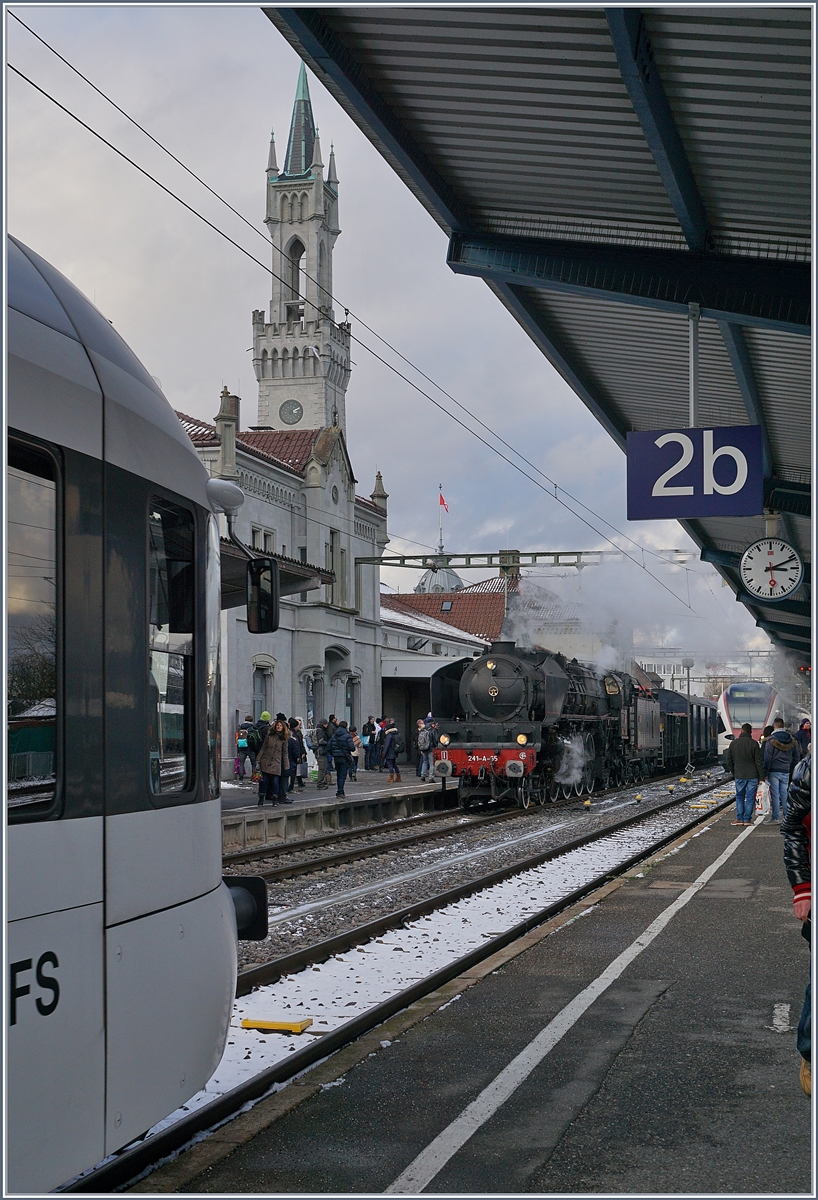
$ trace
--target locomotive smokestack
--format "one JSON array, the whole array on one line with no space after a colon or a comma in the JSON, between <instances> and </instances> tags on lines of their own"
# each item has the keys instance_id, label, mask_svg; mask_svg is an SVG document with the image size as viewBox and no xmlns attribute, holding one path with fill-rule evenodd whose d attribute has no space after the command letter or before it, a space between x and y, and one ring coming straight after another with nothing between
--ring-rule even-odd
<instances>
[{"instance_id":1,"label":"locomotive smokestack","mask_svg":"<svg viewBox=\"0 0 818 1200\"><path fill-rule=\"evenodd\" d=\"M510 654L514 653L517 644L513 641L493 641L491 644L491 652L495 654L505 653Z\"/></svg>"}]
</instances>

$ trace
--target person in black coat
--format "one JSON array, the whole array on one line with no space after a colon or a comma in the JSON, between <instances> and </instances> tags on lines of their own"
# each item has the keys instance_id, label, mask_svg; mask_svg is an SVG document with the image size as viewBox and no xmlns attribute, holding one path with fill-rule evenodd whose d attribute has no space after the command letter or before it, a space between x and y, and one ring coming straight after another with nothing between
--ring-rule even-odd
<instances>
[{"instance_id":1,"label":"person in black coat","mask_svg":"<svg viewBox=\"0 0 818 1200\"><path fill-rule=\"evenodd\" d=\"M355 748L354 740L349 732L347 722L342 719L329 741L327 749L333 760L337 774L337 786L336 797L345 797L344 786L347 776L353 768L354 762L352 753Z\"/></svg>"},{"instance_id":2,"label":"person in black coat","mask_svg":"<svg viewBox=\"0 0 818 1200\"><path fill-rule=\"evenodd\" d=\"M796 766L788 792L787 810L781 825L781 833L784 838L784 864L793 893L794 916L802 922L802 934L811 945L811 753ZM801 1086L807 1095L811 1095L811 986L808 983L797 1034L797 1047L802 1059L800 1074Z\"/></svg>"},{"instance_id":3,"label":"person in black coat","mask_svg":"<svg viewBox=\"0 0 818 1200\"><path fill-rule=\"evenodd\" d=\"M301 721L293 717L288 721L288 726L291 732L290 736L295 739L298 745L298 755L295 774L293 777L299 791L304 790L304 780L298 773L298 767L307 762L307 756L306 745L303 732L301 726Z\"/></svg>"},{"instance_id":4,"label":"person in black coat","mask_svg":"<svg viewBox=\"0 0 818 1200\"><path fill-rule=\"evenodd\" d=\"M752 726L748 723L744 723L738 738L730 742L724 756L725 769L734 776L735 784L737 818L732 825L752 825L752 817L758 785L765 777L762 753L758 743L752 737Z\"/></svg>"}]
</instances>

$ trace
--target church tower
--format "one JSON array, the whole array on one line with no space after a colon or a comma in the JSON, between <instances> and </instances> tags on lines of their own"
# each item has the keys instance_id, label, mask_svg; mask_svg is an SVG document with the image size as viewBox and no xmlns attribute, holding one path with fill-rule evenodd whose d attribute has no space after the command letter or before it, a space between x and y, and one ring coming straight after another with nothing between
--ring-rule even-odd
<instances>
[{"instance_id":1,"label":"church tower","mask_svg":"<svg viewBox=\"0 0 818 1200\"><path fill-rule=\"evenodd\" d=\"M268 429L314 429L337 426L345 432L345 395L350 373L350 323L336 323L332 306L332 252L338 233L338 184L334 154L331 149L326 177L309 94L306 71L301 64L283 170L279 173L273 134L267 164L267 204L265 220L272 240L273 289L268 323L262 310L253 312L253 362L259 386L258 427Z\"/></svg>"}]
</instances>

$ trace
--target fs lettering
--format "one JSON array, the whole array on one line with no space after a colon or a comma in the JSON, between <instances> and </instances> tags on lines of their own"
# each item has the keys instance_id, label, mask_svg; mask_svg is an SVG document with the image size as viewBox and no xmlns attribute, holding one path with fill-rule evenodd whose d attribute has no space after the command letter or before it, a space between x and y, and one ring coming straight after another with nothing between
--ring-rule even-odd
<instances>
[{"instance_id":1,"label":"fs lettering","mask_svg":"<svg viewBox=\"0 0 818 1200\"><path fill-rule=\"evenodd\" d=\"M756 425L709 429L695 428L627 433L627 491L629 520L760 515L763 511L763 468L761 428Z\"/></svg>"}]
</instances>

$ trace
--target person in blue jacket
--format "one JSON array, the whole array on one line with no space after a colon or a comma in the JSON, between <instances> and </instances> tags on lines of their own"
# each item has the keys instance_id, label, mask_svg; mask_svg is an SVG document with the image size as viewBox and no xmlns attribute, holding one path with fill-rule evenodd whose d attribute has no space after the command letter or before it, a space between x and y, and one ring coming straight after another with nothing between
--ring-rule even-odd
<instances>
[{"instance_id":1,"label":"person in blue jacket","mask_svg":"<svg viewBox=\"0 0 818 1200\"><path fill-rule=\"evenodd\" d=\"M771 822L778 822L786 813L787 791L792 773L801 757L800 747L792 734L785 729L783 719L777 717L773 723L773 732L765 742L763 756L764 766L769 785L771 808Z\"/></svg>"}]
</instances>

